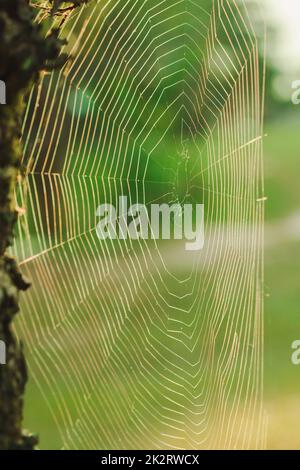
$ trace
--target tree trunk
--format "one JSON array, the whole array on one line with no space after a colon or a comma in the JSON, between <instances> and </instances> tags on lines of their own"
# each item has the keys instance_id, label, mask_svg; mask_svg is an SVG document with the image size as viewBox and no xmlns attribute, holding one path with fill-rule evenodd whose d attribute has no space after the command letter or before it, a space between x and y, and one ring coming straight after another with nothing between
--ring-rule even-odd
<instances>
[{"instance_id":1,"label":"tree trunk","mask_svg":"<svg viewBox=\"0 0 300 470\"><path fill-rule=\"evenodd\" d=\"M28 281L23 279L15 260L6 255L6 251L13 239L13 231L17 216L14 199L14 186L17 178L21 171L21 161L22 151L20 142L21 132L21 125L24 108L23 98L29 91L34 82L38 80L40 71L46 67L51 69L55 66L62 43L58 39L58 32L54 31L45 38L41 26L34 22L34 10L30 5L28 0L0 0L0 68L1 94L6 93L5 101L2 95L0 111L0 340L6 349L6 364L0 365L0 449L33 449L38 439L22 430L23 406L23 399L27 376L26 365L22 345L17 340L12 330L12 323L15 316L19 311L19 294L30 286ZM48 3L49 16L59 15L63 8L73 9L87 0L76 0L69 2L63 2L59 0L53 0Z\"/></svg>"}]
</instances>

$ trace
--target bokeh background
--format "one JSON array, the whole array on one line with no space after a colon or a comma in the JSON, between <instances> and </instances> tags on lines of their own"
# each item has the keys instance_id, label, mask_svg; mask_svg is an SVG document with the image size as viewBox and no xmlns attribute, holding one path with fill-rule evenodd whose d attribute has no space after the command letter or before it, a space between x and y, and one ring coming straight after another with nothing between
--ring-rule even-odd
<instances>
[{"instance_id":1,"label":"bokeh background","mask_svg":"<svg viewBox=\"0 0 300 470\"><path fill-rule=\"evenodd\" d=\"M291 99L293 82L300 79L300 30L299 26L300 6L298 0L261 0L259 10L256 2L249 2L249 6L260 42L263 44L265 38L261 19L263 14L267 29L266 58L266 91L264 153L266 210L265 245L265 303L264 402L267 420L267 434L266 447L270 449L293 448L300 449L300 436L298 431L300 416L300 368L291 364L291 343L300 337L300 242L299 169L299 149L300 107L292 104ZM27 388L25 418L25 424L29 429L38 431L41 438L41 448L56 448L60 446L60 441L55 424L45 405L47 398L42 396L35 382L31 380ZM170 154L174 151L170 142Z\"/></svg>"},{"instance_id":2,"label":"bokeh background","mask_svg":"<svg viewBox=\"0 0 300 470\"><path fill-rule=\"evenodd\" d=\"M266 109L264 153L265 169L265 187L268 198L266 206L265 257L265 336L266 340L265 359L265 403L268 414L268 447L272 449L300 449L300 438L296 428L300 418L300 368L291 363L291 343L300 336L300 293L299 289L300 259L300 244L299 175L299 149L300 107L293 104L291 98L293 82L300 79L300 32L297 18L300 13L300 4L295 0L284 1L276 0L265 1L266 18L268 30L267 58L272 71L267 77L267 88L269 92Z\"/></svg>"}]
</instances>

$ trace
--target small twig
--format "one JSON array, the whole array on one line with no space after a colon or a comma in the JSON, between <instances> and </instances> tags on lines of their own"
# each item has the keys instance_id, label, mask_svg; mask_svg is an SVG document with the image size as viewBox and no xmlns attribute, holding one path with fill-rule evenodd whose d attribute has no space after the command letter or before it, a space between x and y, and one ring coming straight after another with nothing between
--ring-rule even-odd
<instances>
[{"instance_id":1,"label":"small twig","mask_svg":"<svg viewBox=\"0 0 300 470\"><path fill-rule=\"evenodd\" d=\"M41 6L37 4L32 4L32 7L36 9L43 10L49 13L49 15L58 16L62 16L66 14L67 13L74 11L77 7L76 5L68 6L70 7L61 8L55 11L53 11L53 8Z\"/></svg>"}]
</instances>

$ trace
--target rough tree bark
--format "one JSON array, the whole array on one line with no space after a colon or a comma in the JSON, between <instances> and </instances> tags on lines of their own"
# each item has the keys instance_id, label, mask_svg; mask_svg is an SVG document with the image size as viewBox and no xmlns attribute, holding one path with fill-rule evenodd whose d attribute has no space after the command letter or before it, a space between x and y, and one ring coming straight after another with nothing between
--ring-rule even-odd
<instances>
[{"instance_id":1,"label":"rough tree bark","mask_svg":"<svg viewBox=\"0 0 300 470\"><path fill-rule=\"evenodd\" d=\"M19 311L19 294L30 286L29 282L22 277L15 260L9 257L5 252L12 242L14 226L17 219L14 197L14 186L17 178L21 171L21 162L22 150L20 142L22 117L24 109L24 99L31 87L39 78L39 73L46 68L50 69L56 66L62 42L58 39L58 29L54 30L45 38L41 25L34 22L35 8L41 8L37 2L26 0L0 0L0 79L6 83L6 105L0 105L0 340L4 341L6 346L6 365L0 365L0 449L33 449L37 443L37 437L22 430L23 406L23 399L27 377L27 368L22 346L15 337L12 330L12 323L15 316ZM67 2L59 0L50 0L46 9L50 16L61 16L89 0L75 0ZM45 1L42 8L45 9Z\"/></svg>"}]
</instances>

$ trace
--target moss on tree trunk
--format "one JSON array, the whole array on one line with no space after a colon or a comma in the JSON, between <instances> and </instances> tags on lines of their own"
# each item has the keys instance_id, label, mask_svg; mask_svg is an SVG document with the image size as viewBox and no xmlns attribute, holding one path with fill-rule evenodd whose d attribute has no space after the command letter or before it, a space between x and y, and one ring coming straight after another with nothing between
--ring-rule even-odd
<instances>
[{"instance_id":1,"label":"moss on tree trunk","mask_svg":"<svg viewBox=\"0 0 300 470\"><path fill-rule=\"evenodd\" d=\"M20 141L21 133L21 125L24 109L24 99L34 82L38 81L40 71L46 68L52 68L56 65L61 43L58 39L58 31L54 30L45 38L41 26L34 22L34 15L36 11L27 0L0 0L0 79L6 84L6 104L0 106L0 340L4 341L6 346L6 365L0 365L0 449L33 449L37 442L37 438L22 430L23 406L23 399L27 377L26 363L22 346L15 337L12 330L12 323L15 316L19 311L19 293L29 288L29 282L23 278L14 259L7 256L6 251L12 241L14 227L17 217L14 200L14 186L21 169L22 150ZM48 2L49 15L61 15L67 8L69 12L87 0L76 0L69 2L54 0Z\"/></svg>"}]
</instances>

